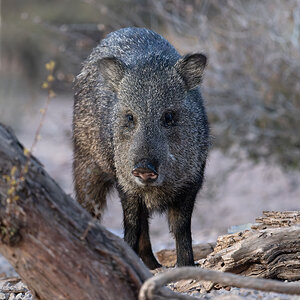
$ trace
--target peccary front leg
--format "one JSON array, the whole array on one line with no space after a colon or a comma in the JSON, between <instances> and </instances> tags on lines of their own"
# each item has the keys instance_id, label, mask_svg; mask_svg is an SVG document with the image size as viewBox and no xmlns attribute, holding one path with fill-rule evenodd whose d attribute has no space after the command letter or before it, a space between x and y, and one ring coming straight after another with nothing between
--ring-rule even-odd
<instances>
[{"instance_id":1,"label":"peccary front leg","mask_svg":"<svg viewBox=\"0 0 300 300\"><path fill-rule=\"evenodd\" d=\"M191 226L191 221L192 213L196 195L191 196L189 195L185 197L180 197L175 205L169 208L168 213L168 218L170 230L174 236L176 243L177 262L177 266L194 266L194 260L192 247Z\"/></svg>"},{"instance_id":2,"label":"peccary front leg","mask_svg":"<svg viewBox=\"0 0 300 300\"><path fill-rule=\"evenodd\" d=\"M131 197L122 192L119 192L121 200L123 211L124 238L124 239L129 245L141 258L146 265L151 269L157 268L161 266L157 261L153 254L149 236L149 229L148 220L149 216L148 212L146 208L143 204L141 199L137 197Z\"/></svg>"},{"instance_id":3,"label":"peccary front leg","mask_svg":"<svg viewBox=\"0 0 300 300\"><path fill-rule=\"evenodd\" d=\"M123 217L124 235L124 239L135 252L138 253L139 239L141 231L140 214L140 204L139 206L140 199L131 197L129 197L125 194L120 194L122 207L123 209Z\"/></svg>"},{"instance_id":4,"label":"peccary front leg","mask_svg":"<svg viewBox=\"0 0 300 300\"><path fill-rule=\"evenodd\" d=\"M141 225L141 232L139 240L139 246L138 253L139 255L142 259L145 264L152 270L161 267L161 266L157 261L153 253L150 240L149 231L149 214L147 208L143 205L142 204L140 217Z\"/></svg>"}]
</instances>

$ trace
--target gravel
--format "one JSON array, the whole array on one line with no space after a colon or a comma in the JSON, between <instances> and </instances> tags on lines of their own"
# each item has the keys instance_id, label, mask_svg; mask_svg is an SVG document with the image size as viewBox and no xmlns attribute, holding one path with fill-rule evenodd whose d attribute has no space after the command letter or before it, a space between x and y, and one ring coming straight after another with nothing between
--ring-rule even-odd
<instances>
[{"instance_id":1,"label":"gravel","mask_svg":"<svg viewBox=\"0 0 300 300\"><path fill-rule=\"evenodd\" d=\"M19 277L12 277L8 278L4 278L0 279L0 300L33 300L33 298L30 292L27 287L21 280Z\"/></svg>"},{"instance_id":2,"label":"gravel","mask_svg":"<svg viewBox=\"0 0 300 300\"><path fill-rule=\"evenodd\" d=\"M230 292L224 289L218 290L213 290L209 293L205 294L195 293L191 295L195 296L200 298L198 299L203 299L208 300L213 299L215 300L220 299L232 299L230 300L239 299L245 299L249 300L253 299L258 300L258 299L269 300L299 300L300 298L299 296L285 295L287 294L271 293L254 290L239 288L231 288Z\"/></svg>"}]
</instances>

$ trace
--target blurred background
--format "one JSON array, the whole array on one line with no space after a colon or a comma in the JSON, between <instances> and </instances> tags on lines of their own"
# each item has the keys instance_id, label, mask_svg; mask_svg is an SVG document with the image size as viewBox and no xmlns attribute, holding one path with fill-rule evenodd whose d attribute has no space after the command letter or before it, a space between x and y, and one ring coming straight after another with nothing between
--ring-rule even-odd
<instances>
[{"instance_id":1,"label":"blurred background","mask_svg":"<svg viewBox=\"0 0 300 300\"><path fill-rule=\"evenodd\" d=\"M0 0L1 16L0 121L12 127L21 141L29 149L41 117L40 109L45 106L47 92L40 87L47 76L45 65L50 60L56 61L53 88L58 97L51 100L39 142L33 152L67 193L73 194L71 128L73 99L72 80L80 70L81 64L91 51L107 33L128 26L147 27L161 34L173 44L181 54L200 51L208 55L209 61L202 87L213 137L213 144L208 163L205 186L199 195L196 209L193 218L193 243L213 241L220 235L226 233L229 226L254 222L263 210L298 210L300 197L300 17L300 2L296 0L251 1L183 0L27 0ZM164 247L175 247L164 216L154 216L151 226L151 232L154 250L158 250ZM110 196L109 206L104 219L104 225L122 237L122 214L117 195L113 190Z\"/></svg>"}]
</instances>

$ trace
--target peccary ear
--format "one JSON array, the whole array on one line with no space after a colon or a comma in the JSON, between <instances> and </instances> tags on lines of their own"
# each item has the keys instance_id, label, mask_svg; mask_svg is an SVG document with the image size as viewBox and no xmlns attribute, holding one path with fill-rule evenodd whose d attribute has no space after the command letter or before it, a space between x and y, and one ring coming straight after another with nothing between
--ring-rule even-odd
<instances>
[{"instance_id":1,"label":"peccary ear","mask_svg":"<svg viewBox=\"0 0 300 300\"><path fill-rule=\"evenodd\" d=\"M100 72L109 88L113 90L114 91L118 91L118 87L120 82L124 76L125 72L125 64L120 60L114 57L107 57L100 59L98 62L98 67Z\"/></svg>"},{"instance_id":2,"label":"peccary ear","mask_svg":"<svg viewBox=\"0 0 300 300\"><path fill-rule=\"evenodd\" d=\"M188 90L190 90L194 88L200 84L202 80L203 72L206 66L207 60L206 56L202 54L198 53L194 53L196 54L188 54L179 59L175 65L175 68L179 74L180 74L184 81Z\"/></svg>"}]
</instances>

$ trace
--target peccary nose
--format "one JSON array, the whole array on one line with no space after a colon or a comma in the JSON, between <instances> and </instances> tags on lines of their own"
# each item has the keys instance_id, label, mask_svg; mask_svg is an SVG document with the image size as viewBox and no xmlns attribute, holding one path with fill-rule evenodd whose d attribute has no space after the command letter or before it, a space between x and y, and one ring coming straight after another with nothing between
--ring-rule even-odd
<instances>
[{"instance_id":1,"label":"peccary nose","mask_svg":"<svg viewBox=\"0 0 300 300\"><path fill-rule=\"evenodd\" d=\"M152 182L156 180L158 178L158 174L155 168L151 163L147 162L141 162L136 165L133 170L132 173L135 177L139 177L140 178L144 181L147 182L151 181Z\"/></svg>"}]
</instances>

